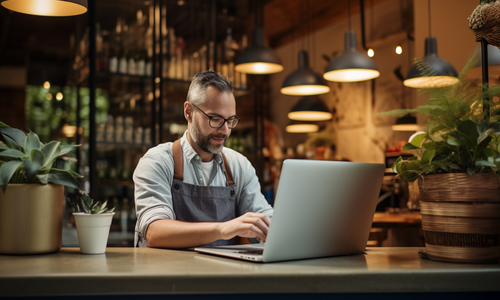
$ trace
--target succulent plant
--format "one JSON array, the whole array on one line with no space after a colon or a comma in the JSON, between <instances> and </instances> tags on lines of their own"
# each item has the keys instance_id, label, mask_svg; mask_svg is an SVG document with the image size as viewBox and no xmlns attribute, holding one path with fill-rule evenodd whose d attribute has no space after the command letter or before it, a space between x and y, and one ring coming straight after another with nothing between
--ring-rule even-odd
<instances>
[{"instance_id":1,"label":"succulent plant","mask_svg":"<svg viewBox=\"0 0 500 300\"><path fill-rule=\"evenodd\" d=\"M87 214L98 214L109 213L113 212L115 208L107 208L107 201L102 202L98 201L94 203L93 199L89 196L85 194L78 196L74 199L67 197L67 199L71 204L76 212L81 212Z\"/></svg>"},{"instance_id":2,"label":"succulent plant","mask_svg":"<svg viewBox=\"0 0 500 300\"><path fill-rule=\"evenodd\" d=\"M82 176L75 172L70 170L64 169L63 156L77 148L80 145L63 145L58 141L52 141L46 144L42 143L37 134L30 131L28 134L18 129L12 128L0 121L0 131L4 142L0 142L0 185L4 193L9 183L13 184L16 183L27 184L36 183L44 185L49 183L58 184L78 189L82 189L81 184L77 179L82 178Z\"/></svg>"}]
</instances>

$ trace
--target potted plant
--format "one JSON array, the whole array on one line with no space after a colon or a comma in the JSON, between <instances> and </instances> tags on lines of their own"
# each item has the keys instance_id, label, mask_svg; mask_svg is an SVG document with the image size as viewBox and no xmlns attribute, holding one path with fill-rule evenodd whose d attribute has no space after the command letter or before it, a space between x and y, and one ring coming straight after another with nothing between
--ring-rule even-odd
<instances>
[{"instance_id":1,"label":"potted plant","mask_svg":"<svg viewBox=\"0 0 500 300\"><path fill-rule=\"evenodd\" d=\"M67 198L76 212L73 213L75 220L81 253L86 254L104 254L105 252L111 224L115 208L108 208L106 200L103 204L99 201L94 203L90 196L86 195L82 195L74 199Z\"/></svg>"},{"instance_id":2,"label":"potted plant","mask_svg":"<svg viewBox=\"0 0 500 300\"><path fill-rule=\"evenodd\" d=\"M323 159L329 157L329 151L335 144L335 137L333 129L327 129L317 132L309 133L307 139L304 143L306 147L315 151L317 159Z\"/></svg>"},{"instance_id":3,"label":"potted plant","mask_svg":"<svg viewBox=\"0 0 500 300\"><path fill-rule=\"evenodd\" d=\"M428 123L424 132L417 132L402 149L415 151L415 155L407 159L398 158L393 165L393 170L407 182L418 180L420 194L419 198L426 245L425 251L431 259L445 261L481 263L498 262L500 258L500 127L498 97L500 93L500 85L483 92L481 86L473 86L464 80L464 75L476 61L473 56L459 76L460 82L450 87L421 90L429 95L428 102L414 109L395 110L384 114L391 115L403 115L409 113L418 113L427 117ZM417 61L419 68L424 75L433 75L422 61Z\"/></svg>"},{"instance_id":4,"label":"potted plant","mask_svg":"<svg viewBox=\"0 0 500 300\"><path fill-rule=\"evenodd\" d=\"M76 145L62 145L57 141L52 141L46 144L40 142L39 137L31 131L27 134L18 129L11 128L0 121L0 132L3 139L0 144L0 254L32 254L56 252L62 247L62 218L64 199L64 186L80 189L81 185L77 179L83 177L75 172L65 169L62 157L79 146Z\"/></svg>"}]
</instances>

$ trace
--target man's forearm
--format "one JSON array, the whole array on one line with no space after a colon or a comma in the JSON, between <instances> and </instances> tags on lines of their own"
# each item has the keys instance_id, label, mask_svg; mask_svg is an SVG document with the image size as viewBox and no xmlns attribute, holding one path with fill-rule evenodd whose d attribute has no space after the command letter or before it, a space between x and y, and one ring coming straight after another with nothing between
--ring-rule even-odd
<instances>
[{"instance_id":1,"label":"man's forearm","mask_svg":"<svg viewBox=\"0 0 500 300\"><path fill-rule=\"evenodd\" d=\"M150 224L146 235L149 246L157 248L187 248L205 245L215 241L221 239L219 227L220 223L211 223L207 222L199 223L192 223L173 220L159 220Z\"/></svg>"}]
</instances>

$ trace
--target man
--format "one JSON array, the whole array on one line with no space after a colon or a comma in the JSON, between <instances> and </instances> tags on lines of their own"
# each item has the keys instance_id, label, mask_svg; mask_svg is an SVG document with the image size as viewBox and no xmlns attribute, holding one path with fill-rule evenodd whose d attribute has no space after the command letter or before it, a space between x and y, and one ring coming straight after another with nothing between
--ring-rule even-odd
<instances>
[{"instance_id":1,"label":"man","mask_svg":"<svg viewBox=\"0 0 500 300\"><path fill-rule=\"evenodd\" d=\"M236 115L236 104L231 83L218 73L210 71L195 75L188 91L187 100L184 104L184 114L188 124L188 129L180 140L159 145L149 150L139 162L134 174L137 222L135 236L135 245L142 247L185 248L206 245L224 245L237 243L238 237L257 238L261 241L265 241L273 210L260 191L260 186L254 169L248 160L241 154L223 146L231 131L238 124L239 119Z\"/></svg>"}]
</instances>

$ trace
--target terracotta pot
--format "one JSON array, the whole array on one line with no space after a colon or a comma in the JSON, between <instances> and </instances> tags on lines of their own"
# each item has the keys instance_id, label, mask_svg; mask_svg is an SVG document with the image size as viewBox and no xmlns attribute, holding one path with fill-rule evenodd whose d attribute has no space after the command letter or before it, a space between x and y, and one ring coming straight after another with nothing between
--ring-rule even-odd
<instances>
[{"instance_id":1,"label":"terracotta pot","mask_svg":"<svg viewBox=\"0 0 500 300\"><path fill-rule=\"evenodd\" d=\"M420 205L427 255L434 260L454 262L481 263L498 263L500 259L500 180L498 175L486 173L475 174L471 176L464 173L453 173L451 174L441 174L427 175L419 179Z\"/></svg>"},{"instance_id":2,"label":"terracotta pot","mask_svg":"<svg viewBox=\"0 0 500 300\"><path fill-rule=\"evenodd\" d=\"M8 184L5 194L0 189L0 253L5 254L34 254L49 253L59 251L62 245L62 219L64 199L64 186L52 184L45 185L35 184Z\"/></svg>"}]
</instances>

